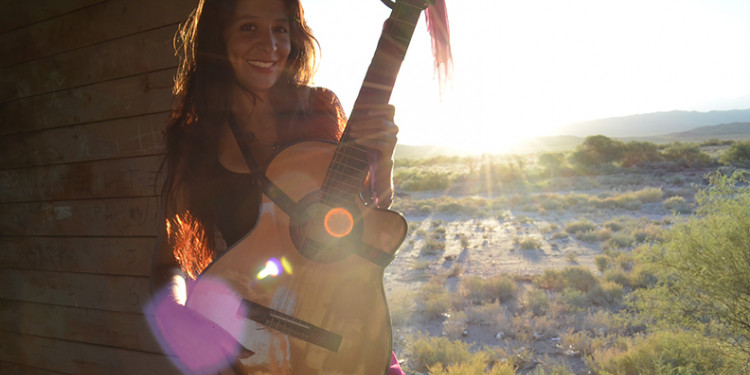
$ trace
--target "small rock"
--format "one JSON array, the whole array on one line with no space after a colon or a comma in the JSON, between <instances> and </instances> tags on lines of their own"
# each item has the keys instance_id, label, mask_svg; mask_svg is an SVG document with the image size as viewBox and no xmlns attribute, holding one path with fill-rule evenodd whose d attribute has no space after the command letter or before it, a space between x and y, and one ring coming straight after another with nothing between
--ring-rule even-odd
<instances>
[{"instance_id":1,"label":"small rock","mask_svg":"<svg viewBox=\"0 0 750 375\"><path fill-rule=\"evenodd\" d=\"M464 330L462 333L463 338L464 337L468 336L468 332L469 334L468 330Z\"/></svg>"},{"instance_id":2,"label":"small rock","mask_svg":"<svg viewBox=\"0 0 750 375\"><path fill-rule=\"evenodd\" d=\"M502 332L498 332L496 335L496 339L498 339L498 340L503 338L504 334L504 332L500 331Z\"/></svg>"},{"instance_id":3,"label":"small rock","mask_svg":"<svg viewBox=\"0 0 750 375\"><path fill-rule=\"evenodd\" d=\"M456 259L456 256L454 255L448 255L444 257L444 260L447 261L452 261Z\"/></svg>"}]
</instances>

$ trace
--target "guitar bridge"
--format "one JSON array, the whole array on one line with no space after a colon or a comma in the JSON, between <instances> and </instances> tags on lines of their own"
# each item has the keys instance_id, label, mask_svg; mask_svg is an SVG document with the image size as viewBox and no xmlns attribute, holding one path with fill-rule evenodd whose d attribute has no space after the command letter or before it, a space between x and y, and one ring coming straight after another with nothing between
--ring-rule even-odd
<instances>
[{"instance_id":1,"label":"guitar bridge","mask_svg":"<svg viewBox=\"0 0 750 375\"><path fill-rule=\"evenodd\" d=\"M251 320L282 333L321 347L334 352L338 352L342 338L341 336L310 323L304 321L261 305L247 299L243 299L237 312L238 316Z\"/></svg>"}]
</instances>

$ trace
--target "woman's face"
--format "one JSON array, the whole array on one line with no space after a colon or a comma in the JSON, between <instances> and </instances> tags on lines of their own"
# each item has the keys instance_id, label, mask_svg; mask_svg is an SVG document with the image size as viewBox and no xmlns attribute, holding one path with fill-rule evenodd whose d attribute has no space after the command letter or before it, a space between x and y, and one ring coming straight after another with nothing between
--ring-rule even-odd
<instances>
[{"instance_id":1,"label":"woman's face","mask_svg":"<svg viewBox=\"0 0 750 375\"><path fill-rule=\"evenodd\" d=\"M286 11L281 0L238 0L233 17L225 28L224 35L228 58L233 69L236 78L240 85L249 90L258 93L269 90L276 82L285 68L291 47L290 36L290 26Z\"/></svg>"}]
</instances>

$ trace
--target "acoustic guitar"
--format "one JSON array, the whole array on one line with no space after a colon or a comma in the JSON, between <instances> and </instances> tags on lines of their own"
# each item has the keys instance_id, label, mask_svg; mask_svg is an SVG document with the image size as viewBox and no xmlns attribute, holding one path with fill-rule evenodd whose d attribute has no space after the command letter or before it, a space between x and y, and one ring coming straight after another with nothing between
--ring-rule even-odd
<instances>
[{"instance_id":1,"label":"acoustic guitar","mask_svg":"<svg viewBox=\"0 0 750 375\"><path fill-rule=\"evenodd\" d=\"M406 221L400 213L366 205L359 195L369 169L367 150L349 141L348 130L356 126L360 114L375 105L388 104L397 75L421 12L426 6L424 0L381 0L393 9L384 26L377 48L339 144L311 141L301 142L288 146L274 156L259 180L263 193L258 221L255 227L209 266L196 281L185 305L222 327L253 354L240 360L244 372L250 374L383 374L389 366L392 348L391 324L383 286L383 269L391 262L407 231Z\"/></svg>"}]
</instances>

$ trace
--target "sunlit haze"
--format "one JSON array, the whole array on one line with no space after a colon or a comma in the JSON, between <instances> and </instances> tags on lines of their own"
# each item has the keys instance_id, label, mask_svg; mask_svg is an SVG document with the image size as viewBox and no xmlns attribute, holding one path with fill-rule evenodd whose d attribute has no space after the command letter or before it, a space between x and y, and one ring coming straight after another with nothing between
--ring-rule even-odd
<instances>
[{"instance_id":1,"label":"sunlit haze","mask_svg":"<svg viewBox=\"0 0 750 375\"><path fill-rule=\"evenodd\" d=\"M750 32L750 0L653 0L647 1L553 0L507 1L446 0L451 27L455 74L452 87L441 102L433 69L429 38L422 16L390 100L397 110L396 121L400 128L399 143L406 145L444 145L484 151L499 151L523 138L558 134L557 127L573 122L643 113L677 110L703 111L750 108L750 49L747 45ZM339 96L347 112L351 109L376 46L384 20L391 11L378 0L305 0L304 4L309 24L322 45L322 58L315 84L333 89Z\"/></svg>"}]
</instances>

